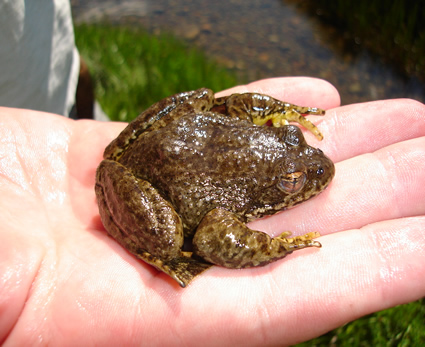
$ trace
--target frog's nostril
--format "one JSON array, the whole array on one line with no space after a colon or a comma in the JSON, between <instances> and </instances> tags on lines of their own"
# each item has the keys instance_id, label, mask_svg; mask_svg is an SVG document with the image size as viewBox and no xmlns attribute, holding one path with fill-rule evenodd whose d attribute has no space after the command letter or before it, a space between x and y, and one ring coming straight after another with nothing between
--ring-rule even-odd
<instances>
[{"instance_id":1,"label":"frog's nostril","mask_svg":"<svg viewBox=\"0 0 425 347\"><path fill-rule=\"evenodd\" d=\"M316 172L317 175L320 176L324 174L325 172L325 170L321 167L319 167Z\"/></svg>"}]
</instances>

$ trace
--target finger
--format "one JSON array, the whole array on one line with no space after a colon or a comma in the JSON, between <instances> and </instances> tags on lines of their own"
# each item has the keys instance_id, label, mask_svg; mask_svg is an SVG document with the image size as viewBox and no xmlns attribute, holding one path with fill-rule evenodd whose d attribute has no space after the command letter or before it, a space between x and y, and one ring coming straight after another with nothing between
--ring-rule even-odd
<instances>
[{"instance_id":1,"label":"finger","mask_svg":"<svg viewBox=\"0 0 425 347\"><path fill-rule=\"evenodd\" d=\"M326 81L317 78L297 77L284 77L280 78L273 78L260 80L246 85L237 86L220 92L216 94L217 96L228 95L232 93L255 92L266 94L274 97L278 99L301 105L313 106L327 109L339 106L340 102L340 98L336 88ZM98 129L90 134L91 142L98 141L105 146L125 127L126 123L113 122L103 123L99 122ZM81 121L76 124L77 134L81 133L87 136L87 121ZM77 139L74 143L78 144ZM94 127L90 125L90 129Z\"/></svg>"},{"instance_id":2,"label":"finger","mask_svg":"<svg viewBox=\"0 0 425 347\"><path fill-rule=\"evenodd\" d=\"M68 125L73 122L63 117L37 111L9 108L0 108L0 115L1 120L0 135L1 141L0 146L0 178L8 180L10 184L2 186L3 191L10 190L15 194L25 194L30 191L41 201L55 205L62 202L65 197L66 185L64 181L66 174L66 156L68 148L69 132ZM37 118L37 122L32 121Z\"/></svg>"},{"instance_id":3,"label":"finger","mask_svg":"<svg viewBox=\"0 0 425 347\"><path fill-rule=\"evenodd\" d=\"M317 336L331 329L370 313L416 300L424 296L425 290L425 237L423 231L425 227L425 217L415 217L381 222L368 225L360 230L354 230L331 235L322 239L323 246L317 254L318 258L315 276L311 279L313 284L311 290L313 294L309 302L321 303L313 306L304 303L305 309L310 309L310 315L304 323L317 329L313 336ZM291 303L291 295L287 299ZM302 312L303 307L297 306Z\"/></svg>"},{"instance_id":4,"label":"finger","mask_svg":"<svg viewBox=\"0 0 425 347\"><path fill-rule=\"evenodd\" d=\"M318 146L336 162L364 153L369 153L392 144L425 135L425 105L417 101L408 99L397 99L344 106L327 112L326 117L319 119L316 123L324 135L324 140L319 143L311 134L306 134L307 142L314 146Z\"/></svg>"},{"instance_id":5,"label":"finger","mask_svg":"<svg viewBox=\"0 0 425 347\"><path fill-rule=\"evenodd\" d=\"M309 106L327 109L336 107L340 105L340 97L335 87L328 82L317 78L297 77L282 77L280 78L273 78L256 81L246 85L237 86L218 93L217 96L228 95L234 93L256 92L268 95L280 100L296 104L302 106Z\"/></svg>"},{"instance_id":6,"label":"finger","mask_svg":"<svg viewBox=\"0 0 425 347\"><path fill-rule=\"evenodd\" d=\"M260 268L239 271L215 267L196 279L185 291L181 298L179 316L185 319L169 329L179 336L183 336L195 344L204 337L203 332L213 329L217 331L215 343L239 345L248 342L253 345L285 343L289 345L313 338L345 323L367 314L420 298L425 293L425 233L425 217L401 219L377 223L364 228L331 235L322 238L323 246L320 250L308 250L291 255L286 259ZM155 315L155 307L145 307ZM160 319L153 319L158 325L162 323ZM204 316L208 311L208 321ZM196 325L196 329L188 328ZM170 294L169 298L177 297Z\"/></svg>"},{"instance_id":7,"label":"finger","mask_svg":"<svg viewBox=\"0 0 425 347\"><path fill-rule=\"evenodd\" d=\"M286 230L290 230L297 234L302 234L313 231L318 231L322 234L353 228L358 228L370 223L391 219L425 214L425 190L423 182L425 182L425 136L386 147L371 154L365 154L336 164L336 176L328 188L318 196L292 209L286 211L266 220L261 220L251 223L252 227L267 231L274 236Z\"/></svg>"}]
</instances>

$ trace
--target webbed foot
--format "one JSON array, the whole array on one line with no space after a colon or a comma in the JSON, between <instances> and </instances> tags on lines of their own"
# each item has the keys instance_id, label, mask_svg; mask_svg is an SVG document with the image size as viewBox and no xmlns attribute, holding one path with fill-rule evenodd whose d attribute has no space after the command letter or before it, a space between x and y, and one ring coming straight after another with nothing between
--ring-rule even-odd
<instances>
[{"instance_id":1,"label":"webbed foot","mask_svg":"<svg viewBox=\"0 0 425 347\"><path fill-rule=\"evenodd\" d=\"M197 260L190 257L184 255L185 252L183 252L182 256L173 258L173 259L163 261L159 259L154 257L146 252L141 253L143 254L136 254L136 256L145 262L153 266L159 270L165 273L175 280L183 288L187 286L194 278L206 270L212 267L212 264L203 263Z\"/></svg>"},{"instance_id":2,"label":"webbed foot","mask_svg":"<svg viewBox=\"0 0 425 347\"><path fill-rule=\"evenodd\" d=\"M286 237L291 235L291 232L287 231L274 238L274 239L279 240L283 242L287 245L288 249L293 249L293 250L306 248L307 247L322 247L321 243L315 240L313 240L321 235L317 232L310 232L304 235L297 236L290 238Z\"/></svg>"}]
</instances>

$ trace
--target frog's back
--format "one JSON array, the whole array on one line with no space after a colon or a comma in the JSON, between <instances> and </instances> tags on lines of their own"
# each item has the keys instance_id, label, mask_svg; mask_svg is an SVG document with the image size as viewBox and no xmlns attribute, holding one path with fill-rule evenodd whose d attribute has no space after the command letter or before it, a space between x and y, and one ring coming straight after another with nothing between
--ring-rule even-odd
<instances>
[{"instance_id":1,"label":"frog's back","mask_svg":"<svg viewBox=\"0 0 425 347\"><path fill-rule=\"evenodd\" d=\"M129 150L134 141L155 124L155 128L163 126L162 121L169 116L173 117L173 113L177 113L181 110L189 110L206 108L210 108L214 101L214 94L212 90L205 88L201 88L197 90L179 93L165 98L154 104L144 111L125 128L105 149L104 154L104 159L118 160L125 151Z\"/></svg>"},{"instance_id":2,"label":"frog's back","mask_svg":"<svg viewBox=\"0 0 425 347\"><path fill-rule=\"evenodd\" d=\"M256 127L248 121L230 118L224 115L208 112L200 114L187 114L166 127L148 133L137 140L132 151L127 151L119 161L124 165L132 169L136 177L146 180L152 183L166 199L170 201L182 218L186 230L195 228L205 214L215 207L223 207L242 216L258 200L258 196L272 184L271 180L276 176L275 170L280 160L288 157L288 147L283 141L287 128Z\"/></svg>"}]
</instances>

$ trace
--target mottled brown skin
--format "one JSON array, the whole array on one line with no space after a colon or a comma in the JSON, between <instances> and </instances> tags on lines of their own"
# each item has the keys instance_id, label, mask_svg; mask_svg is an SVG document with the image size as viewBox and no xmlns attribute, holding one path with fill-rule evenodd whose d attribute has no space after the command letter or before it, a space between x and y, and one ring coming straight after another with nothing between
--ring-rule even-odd
<instances>
[{"instance_id":1,"label":"mottled brown skin","mask_svg":"<svg viewBox=\"0 0 425 347\"><path fill-rule=\"evenodd\" d=\"M232 268L240 268L264 265L281 258L298 249L321 246L313 238L320 235L313 233L288 239L289 232L273 238L262 232L249 229L244 223L259 217L272 214L300 203L320 193L330 182L334 174L334 165L321 150L308 146L298 126L288 125L288 121L295 121L310 129L320 140L322 136L317 128L300 114L324 114L323 110L288 104L260 94L248 93L215 99L212 90L201 89L195 91L174 95L153 105L136 119L105 149L104 158L97 171L95 188L102 222L109 233L131 253L168 274L184 287L197 275L214 264ZM185 239L193 239L193 253L181 251ZM274 126L260 126L270 122Z\"/></svg>"}]
</instances>

